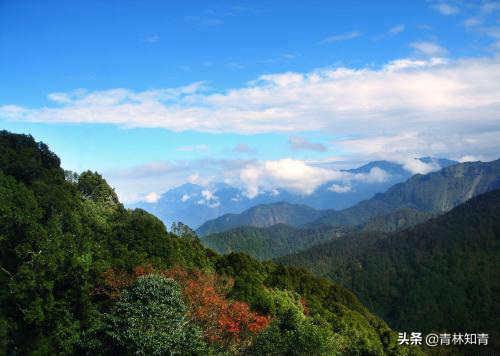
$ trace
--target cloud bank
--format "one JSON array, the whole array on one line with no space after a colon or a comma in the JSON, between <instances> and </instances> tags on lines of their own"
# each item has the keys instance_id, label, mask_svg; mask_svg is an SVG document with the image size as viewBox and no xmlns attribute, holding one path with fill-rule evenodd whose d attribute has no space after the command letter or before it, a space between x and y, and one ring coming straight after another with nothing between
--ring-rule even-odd
<instances>
[{"instance_id":1,"label":"cloud bank","mask_svg":"<svg viewBox=\"0 0 500 356\"><path fill-rule=\"evenodd\" d=\"M182 164L178 162L156 162L121 171L108 172L105 177L112 183L119 181L121 186L126 186L128 182L144 182L144 189L155 187L157 192L163 192L172 187L170 180L176 177L178 181L173 185L178 185L186 181L205 187L200 197L196 199L197 204L204 205L214 208L220 205L219 198L213 192L214 183L223 182L241 189L246 197L252 199L265 192L277 195L283 189L296 194L308 195L312 193L320 186L327 183L331 183L329 190L339 193L346 193L352 191L357 184L381 184L392 178L390 173L377 167L372 168L368 173L352 173L344 170L340 167L334 168L328 168L309 161L290 158L274 160L200 160ZM417 159L400 156L391 161L401 164L405 170L414 174L419 173L424 174L440 169L439 165L435 162L423 162ZM147 194L126 195L118 190L121 199L127 202L141 200L149 202L155 202L162 196L154 191ZM185 194L180 198L183 203L195 197ZM463 160L477 159L473 156L464 156ZM201 176L200 171L205 173Z\"/></svg>"},{"instance_id":2,"label":"cloud bank","mask_svg":"<svg viewBox=\"0 0 500 356\"><path fill-rule=\"evenodd\" d=\"M435 59L423 60L405 59L391 62L379 69L360 69L338 68L318 70L308 73L285 73L264 75L244 87L230 90L224 93L207 93L202 82L179 88L160 89L137 92L126 89L116 89L89 92L82 89L66 93L53 93L48 96L54 105L38 108L30 108L14 105L0 106L0 117L12 120L51 123L101 123L114 124L126 127L158 127L176 131L193 130L205 132L255 133L321 131L342 134L372 134L376 132L396 133L403 131L420 131L424 128L442 133L490 131L497 126L500 109L500 57L447 61ZM420 50L431 51L438 50L424 47Z\"/></svg>"},{"instance_id":3,"label":"cloud bank","mask_svg":"<svg viewBox=\"0 0 500 356\"><path fill-rule=\"evenodd\" d=\"M304 73L289 72L263 75L243 87L217 93L208 90L207 84L200 82L177 88L154 89L138 92L122 88L99 91L76 90L49 94L50 105L37 108L9 105L0 106L0 117L10 120L49 123L103 123L129 127L150 127L181 131L191 130L210 133L221 132L243 134L270 133L288 133L292 148L316 151L342 152L359 160L389 159L403 163L411 172L426 173L433 167L423 166L410 158L428 155L453 158L474 157L493 159L500 155L500 56L447 60L442 58L402 59L392 61L378 68L327 68ZM154 162L128 170L115 173L114 178L123 180L141 179L148 185L169 173L180 182L188 176L191 182L208 182L213 177L242 182L249 196L256 196L261 189L285 188L307 194L326 182L339 179L337 190L344 186L344 173L310 165L306 162L290 158L264 161L248 160L212 160ZM306 131L317 132L334 137L328 145L312 143L299 137ZM424 54L437 54L441 49L420 43L416 48ZM253 149L243 144L234 147L234 152L251 153ZM208 199L205 204L218 204L214 199ZM154 186L154 191L162 191L159 183ZM157 196L151 195L146 199L155 200ZM186 151L194 147L181 147Z\"/></svg>"}]
</instances>

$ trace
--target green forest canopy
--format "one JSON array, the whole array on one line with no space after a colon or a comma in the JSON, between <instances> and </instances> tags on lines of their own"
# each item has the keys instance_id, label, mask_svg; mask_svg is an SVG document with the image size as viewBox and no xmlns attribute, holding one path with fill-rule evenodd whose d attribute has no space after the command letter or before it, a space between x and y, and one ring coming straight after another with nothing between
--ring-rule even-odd
<instances>
[{"instance_id":1,"label":"green forest canopy","mask_svg":"<svg viewBox=\"0 0 500 356\"><path fill-rule=\"evenodd\" d=\"M31 136L14 134L2 130L0 134L0 337L0 355L71 355L75 354L128 355L152 354L167 355L176 350L183 355L235 354L248 355L400 355L421 354L417 349L397 346L397 335L380 319L371 314L352 293L336 284L314 276L304 270L268 263L261 263L246 255L236 253L222 256L202 247L197 239L178 237L168 232L160 220L140 209L126 210L101 175L88 171L76 176L63 171L58 157L43 143L37 143ZM196 310L186 297L179 299L179 292L194 287L192 282L173 284L161 278L154 280L134 277L135 270L150 266L151 275L165 275L174 267L210 278L230 280L228 287L217 292L209 283L204 291L218 300L222 311L225 306L240 316L255 312L271 322L258 333L236 338L241 343L227 342L222 338L205 338L202 320L188 311ZM166 309L173 319L165 320L152 318L143 333L133 327L134 314ZM160 328L175 327L175 317L190 324L177 339L166 339ZM124 277L114 281L114 292L109 294L110 274ZM152 340L160 345L151 350L146 347ZM140 310L137 300L153 309ZM238 328L231 327L227 330L230 334L239 332ZM224 325L233 325L236 321L226 320Z\"/></svg>"}]
</instances>

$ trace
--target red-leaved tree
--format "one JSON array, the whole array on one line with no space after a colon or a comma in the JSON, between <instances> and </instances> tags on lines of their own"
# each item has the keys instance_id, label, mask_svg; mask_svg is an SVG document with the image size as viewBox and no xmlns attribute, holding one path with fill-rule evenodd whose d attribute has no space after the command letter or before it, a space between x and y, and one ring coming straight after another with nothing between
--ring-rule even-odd
<instances>
[{"instance_id":1,"label":"red-leaved tree","mask_svg":"<svg viewBox=\"0 0 500 356\"><path fill-rule=\"evenodd\" d=\"M120 294L121 290L132 284L134 280L140 276L155 273L161 274L178 282L182 290L185 302L188 307L188 316L191 322L197 325L202 329L203 335L207 341L233 353L250 344L253 337L268 326L270 318L251 311L249 305L243 302L227 299L226 296L234 283L231 279L222 277L215 274L205 273L198 271L188 271L179 267L175 267L168 270L156 271L150 266L138 266L132 274L109 269L104 276L105 285L99 292L106 295L111 299L116 299Z\"/></svg>"}]
</instances>

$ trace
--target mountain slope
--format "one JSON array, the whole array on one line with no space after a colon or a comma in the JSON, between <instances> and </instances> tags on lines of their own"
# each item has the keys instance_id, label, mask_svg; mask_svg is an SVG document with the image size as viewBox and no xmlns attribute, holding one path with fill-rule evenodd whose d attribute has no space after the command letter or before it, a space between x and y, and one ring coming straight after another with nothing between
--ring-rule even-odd
<instances>
[{"instance_id":1,"label":"mountain slope","mask_svg":"<svg viewBox=\"0 0 500 356\"><path fill-rule=\"evenodd\" d=\"M126 210L101 175L89 171L65 177L58 157L43 144L35 142L33 137L0 132L0 287L0 355L17 355L42 356L97 355L101 356L151 354L142 350L151 343L161 355L171 354L172 339L179 355L246 355L246 349L258 338L257 355L272 354L266 346L290 336L301 341L302 350L328 344L333 350L329 354L371 355L384 356L423 355L417 348L397 347L397 335L381 320L368 311L351 292L340 286L301 270L268 263L261 263L244 254L217 255L201 246L197 239L183 239L168 232L159 219L140 209ZM181 301L181 288L191 288L192 296L215 296L218 303L195 304L205 317L222 305L223 319L212 318L210 325L225 327L215 341L206 336L206 324L197 321L183 309L194 306ZM149 275L164 280L160 275L167 272L198 277L169 291L152 284L140 294L130 294L130 281ZM181 322L179 332L185 332L188 324L194 328L186 339L174 339L160 328L168 320ZM239 328L254 313L265 317L258 326L254 321L249 333ZM157 313L157 296L167 313ZM271 325L257 336L253 333L264 328L272 316ZM308 356L314 353L298 351L295 356ZM173 294L181 304L169 303ZM241 335L245 343L238 343ZM239 317L235 320L232 311Z\"/></svg>"},{"instance_id":2,"label":"mountain slope","mask_svg":"<svg viewBox=\"0 0 500 356\"><path fill-rule=\"evenodd\" d=\"M405 182L393 186L385 193L378 194L369 200L363 201L350 208L340 211L322 211L323 216L296 229L281 227L277 229L241 227L237 229L231 229L219 234L206 236L201 242L220 253L235 251L247 253L258 259L268 259L298 252L317 243L324 242L344 234L348 231L372 231L393 232L414 226L446 211L475 195L500 187L500 160L489 162L478 162L458 164L427 175L416 175ZM231 219L233 226L238 222L237 215ZM225 227L222 220L219 226ZM250 225L250 219L244 223Z\"/></svg>"},{"instance_id":3,"label":"mountain slope","mask_svg":"<svg viewBox=\"0 0 500 356\"><path fill-rule=\"evenodd\" d=\"M388 214L370 219L363 225L354 227L348 227L324 225L310 225L299 227L294 227L283 224L278 224L268 227L241 226L221 232L210 234L201 238L202 244L206 247L210 248L219 253L226 254L233 252L243 252L259 260L267 260L303 251L313 246L339 237L349 233L363 231L392 232L409 228L429 219L434 215L407 208L402 208Z\"/></svg>"},{"instance_id":4,"label":"mountain slope","mask_svg":"<svg viewBox=\"0 0 500 356\"><path fill-rule=\"evenodd\" d=\"M499 260L500 252L500 190L495 190L478 196L460 205L444 215L407 230L388 235L381 233L365 233L344 236L336 240L313 247L307 251L277 259L280 263L308 269L318 275L330 278L349 288L374 312L389 322L391 326L403 330L416 330L427 332L434 330L443 330L475 333L479 331L491 334L490 339L498 346L499 305L500 289L498 283L500 276Z\"/></svg>"},{"instance_id":5,"label":"mountain slope","mask_svg":"<svg viewBox=\"0 0 500 356\"><path fill-rule=\"evenodd\" d=\"M322 242L327 241L345 234L345 230L337 227L322 226L305 228L297 228L282 224L278 224L270 227L263 228L248 226L243 226L226 231L209 235L201 238L201 242L204 246L212 249L221 254L227 254L233 252L243 252L259 260L269 260L276 257L283 256L303 250Z\"/></svg>"},{"instance_id":6,"label":"mountain slope","mask_svg":"<svg viewBox=\"0 0 500 356\"><path fill-rule=\"evenodd\" d=\"M320 211L304 205L299 205L282 202L258 205L246 210L240 214L226 214L216 219L207 221L195 231L201 236L228 230L237 227L246 225L256 227L266 227L278 224L287 224L293 226L301 225L316 220L328 211Z\"/></svg>"},{"instance_id":7,"label":"mountain slope","mask_svg":"<svg viewBox=\"0 0 500 356\"><path fill-rule=\"evenodd\" d=\"M312 223L317 224L348 225L359 225L371 218L389 213L400 208L411 208L430 213L443 213L477 195L500 187L500 160L489 162L468 162L447 167L439 171L423 175L417 174L403 183L396 184L385 193L376 194L373 198L361 202L350 208L339 211L332 211Z\"/></svg>"},{"instance_id":8,"label":"mountain slope","mask_svg":"<svg viewBox=\"0 0 500 356\"><path fill-rule=\"evenodd\" d=\"M374 217L370 219L361 225L361 230L366 231L393 232L405 229L426 221L433 217L433 214L410 208L399 208L387 214Z\"/></svg>"}]
</instances>

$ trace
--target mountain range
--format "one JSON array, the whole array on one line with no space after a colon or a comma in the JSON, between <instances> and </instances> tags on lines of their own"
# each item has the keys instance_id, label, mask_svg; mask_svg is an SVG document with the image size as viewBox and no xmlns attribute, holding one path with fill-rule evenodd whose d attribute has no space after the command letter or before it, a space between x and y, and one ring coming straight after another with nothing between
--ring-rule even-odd
<instances>
[{"instance_id":1,"label":"mountain range","mask_svg":"<svg viewBox=\"0 0 500 356\"><path fill-rule=\"evenodd\" d=\"M419 347L398 345L396 332L365 308L351 292L337 284L303 270L267 262L262 263L244 254L218 255L202 246L197 238L183 238L168 231L159 219L141 209L125 209L100 173L88 171L68 176L60 166L60 159L44 144L29 136L0 131L0 299L0 355L59 356L82 355L207 355L216 356L239 355L257 356L264 355L335 355L424 356Z\"/></svg>"},{"instance_id":2,"label":"mountain range","mask_svg":"<svg viewBox=\"0 0 500 356\"><path fill-rule=\"evenodd\" d=\"M404 229L425 221L432 217L443 213L479 194L500 188L500 160L489 162L468 162L446 167L439 171L423 175L417 174L403 183L396 184L386 192L376 194L370 199L360 202L352 207L340 211L328 210L314 212L321 217L307 222L300 226L298 218L291 218L305 208L293 205L275 204L271 206L261 206L250 209L239 215L227 215L203 224L199 232L202 236L206 231L218 231L218 233L202 237L201 241L207 246L221 253L236 251L247 253L259 259L272 258L294 253L311 246L343 235L347 232L364 231L375 231L390 232ZM270 210L276 215L288 217L288 223L296 227L275 226L265 227L267 225L248 226L257 221L272 225L273 219L269 219ZM275 211L286 205L286 214ZM287 223L284 218L280 223Z\"/></svg>"},{"instance_id":3,"label":"mountain range","mask_svg":"<svg viewBox=\"0 0 500 356\"><path fill-rule=\"evenodd\" d=\"M402 164L381 160L383 161L374 161L354 169L344 170L343 172L350 174L352 178L349 183L332 181L320 185L315 191L308 195L291 192L284 189L264 190L254 198L249 198L245 193L244 189L231 186L224 183L217 183L208 187L187 183L172 189L161 195L160 199L155 202L141 202L126 205L130 208L141 208L157 216L169 227L174 221L180 221L196 229L200 227L206 221L217 218L225 214L238 214L256 205L284 202L291 204L306 205L317 210L332 209L344 209L353 205L362 200L371 198L374 194L385 191L396 183L403 182L414 174ZM439 158L423 157L414 160L419 163L426 165L427 169L436 170L458 163L451 160ZM329 167L328 162L317 166L325 168Z\"/></svg>"},{"instance_id":4,"label":"mountain range","mask_svg":"<svg viewBox=\"0 0 500 356\"><path fill-rule=\"evenodd\" d=\"M88 171L69 176L61 169L59 158L45 145L28 136L0 131L0 286L0 333L0 355L76 355L154 354L142 345L160 345L162 354L170 353L170 333L149 333L157 323L170 323L184 335L175 345L181 355L316 355L319 348L326 355L421 356L426 352L419 347L398 345L396 328L400 332L489 334L489 344L471 349L464 345L432 349L433 354L493 354L498 351L499 295L500 184L499 175L500 161L458 164L424 176L418 175L344 211L321 211L289 204L276 204L270 209L264 205L251 210L296 223L300 226L277 224L266 227L241 226L221 233L242 232L233 238L234 243L246 240L244 248L257 247L252 253L269 253L263 259L289 254L273 261L260 262L244 253L217 254L200 243L217 235L201 238L178 236L168 231L159 219L141 209L125 209L112 189L100 174ZM265 241L249 234L249 229L268 234ZM363 213L359 218L347 218L345 211ZM217 340L210 337L212 330L222 327ZM365 211L382 207L377 215Z\"/></svg>"},{"instance_id":5,"label":"mountain range","mask_svg":"<svg viewBox=\"0 0 500 356\"><path fill-rule=\"evenodd\" d=\"M293 226L299 226L314 221L327 214L329 210L317 210L305 205L299 205L282 202L267 204L261 204L246 210L239 214L227 214L212 220L210 220L201 225L196 231L198 235L202 236L231 229L240 226L267 227L279 224L287 224Z\"/></svg>"},{"instance_id":6,"label":"mountain range","mask_svg":"<svg viewBox=\"0 0 500 356\"><path fill-rule=\"evenodd\" d=\"M494 347L499 347L498 332L500 309L499 297L500 291L498 282L500 278L499 260L500 252L500 190L496 189L466 201L445 214L409 229L391 234L376 232L366 232L349 234L293 255L280 258L275 261L288 265L304 268L316 274L336 281L355 292L364 304L394 327L403 330L416 330L427 332L445 329L449 332L474 333L480 332L489 333Z\"/></svg>"}]
</instances>

